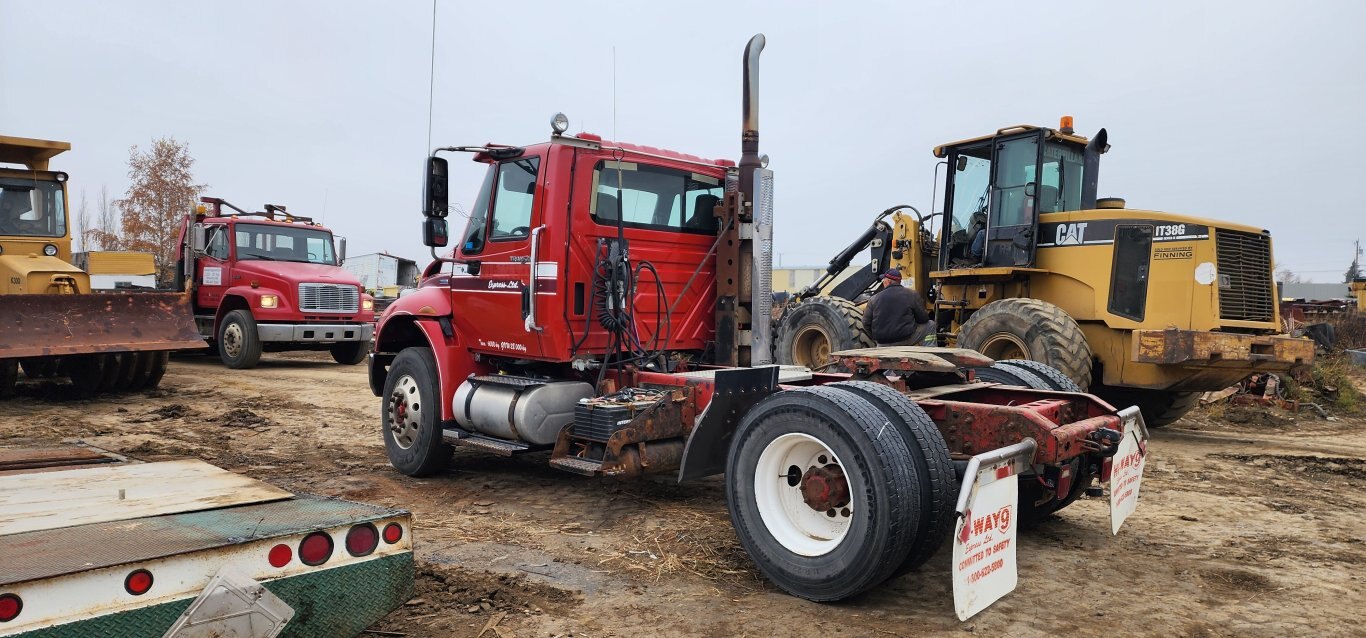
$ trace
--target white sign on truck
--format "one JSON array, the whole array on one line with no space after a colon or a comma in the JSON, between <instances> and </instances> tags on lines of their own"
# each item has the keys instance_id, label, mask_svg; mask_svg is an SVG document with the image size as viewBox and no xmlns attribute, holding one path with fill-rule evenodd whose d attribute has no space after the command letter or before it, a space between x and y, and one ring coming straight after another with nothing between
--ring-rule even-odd
<instances>
[{"instance_id":1,"label":"white sign on truck","mask_svg":"<svg viewBox=\"0 0 1366 638\"><path fill-rule=\"evenodd\" d=\"M952 569L955 610L960 620L965 620L986 608L1013 590L1017 586L1016 540L1018 528L1018 474L1034 456L1035 442L1028 439L1022 443L974 457L969 463L960 494L958 510L959 515L953 541Z\"/></svg>"},{"instance_id":2,"label":"white sign on truck","mask_svg":"<svg viewBox=\"0 0 1366 638\"><path fill-rule=\"evenodd\" d=\"M1119 414L1124 420L1123 436L1111 461L1110 480L1110 511L1112 535L1117 534L1123 523L1137 508L1141 483L1146 461L1146 448L1147 432L1137 408L1129 408Z\"/></svg>"}]
</instances>

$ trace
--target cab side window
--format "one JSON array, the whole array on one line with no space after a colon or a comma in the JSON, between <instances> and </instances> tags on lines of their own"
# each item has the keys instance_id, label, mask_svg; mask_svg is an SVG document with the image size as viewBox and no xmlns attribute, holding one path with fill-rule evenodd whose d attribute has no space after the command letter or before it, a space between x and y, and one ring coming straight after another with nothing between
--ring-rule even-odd
<instances>
[{"instance_id":1,"label":"cab side window","mask_svg":"<svg viewBox=\"0 0 1366 638\"><path fill-rule=\"evenodd\" d=\"M486 242L523 240L529 237L539 168L539 157L528 157L491 165L470 214L470 219L461 246L461 252L469 256L483 251Z\"/></svg>"},{"instance_id":2,"label":"cab side window","mask_svg":"<svg viewBox=\"0 0 1366 638\"><path fill-rule=\"evenodd\" d=\"M624 161L599 161L594 172L594 194L589 213L597 223L615 227L619 216L623 226L664 230L714 234L718 224L713 210L724 194L722 179L697 173Z\"/></svg>"},{"instance_id":3,"label":"cab side window","mask_svg":"<svg viewBox=\"0 0 1366 638\"><path fill-rule=\"evenodd\" d=\"M206 248L206 254L210 257L220 260L227 260L229 256L228 234L225 227L220 225L215 225L208 228L208 240Z\"/></svg>"}]
</instances>

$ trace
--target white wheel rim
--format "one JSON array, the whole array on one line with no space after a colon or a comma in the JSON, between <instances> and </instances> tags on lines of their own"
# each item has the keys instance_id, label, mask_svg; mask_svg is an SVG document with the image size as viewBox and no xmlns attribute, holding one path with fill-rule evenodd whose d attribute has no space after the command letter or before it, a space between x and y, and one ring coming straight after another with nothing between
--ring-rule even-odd
<instances>
[{"instance_id":1,"label":"white wheel rim","mask_svg":"<svg viewBox=\"0 0 1366 638\"><path fill-rule=\"evenodd\" d=\"M231 357L236 357L240 354L243 338L243 331L239 324L235 323L231 323L225 327L223 335L223 342L222 346L225 352Z\"/></svg>"},{"instance_id":2,"label":"white wheel rim","mask_svg":"<svg viewBox=\"0 0 1366 638\"><path fill-rule=\"evenodd\" d=\"M422 423L422 415L423 403L418 385L413 376L404 374L398 379L391 394L386 422L395 443L402 449L410 449L418 439Z\"/></svg>"},{"instance_id":3,"label":"white wheel rim","mask_svg":"<svg viewBox=\"0 0 1366 638\"><path fill-rule=\"evenodd\" d=\"M779 436L767 445L758 459L754 479L756 505L761 519L769 533L785 548L801 556L822 556L836 549L846 536L853 519L852 489L848 504L828 511L817 511L805 502L800 483L792 485L788 475L795 466L803 476L812 468L833 466L844 467L830 448L819 439L803 433L790 433Z\"/></svg>"}]
</instances>

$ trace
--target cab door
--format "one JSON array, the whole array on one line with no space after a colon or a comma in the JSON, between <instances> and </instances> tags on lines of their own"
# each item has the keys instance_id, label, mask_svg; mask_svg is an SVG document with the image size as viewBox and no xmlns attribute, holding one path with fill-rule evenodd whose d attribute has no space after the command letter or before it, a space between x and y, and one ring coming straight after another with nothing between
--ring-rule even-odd
<instances>
[{"instance_id":1,"label":"cab door","mask_svg":"<svg viewBox=\"0 0 1366 638\"><path fill-rule=\"evenodd\" d=\"M541 235L542 157L533 155L514 158L491 164L458 249L458 258L467 262L464 273L456 273L451 277L452 297L456 321L461 333L472 336L470 346L475 350L513 357L539 357L544 355L538 328L545 324L547 296L555 294L553 277L539 280L534 290L540 310L530 326L527 321L532 305L532 259L533 237L537 243L538 270L543 273L553 270L553 262L544 258L549 253Z\"/></svg>"},{"instance_id":2,"label":"cab door","mask_svg":"<svg viewBox=\"0 0 1366 638\"><path fill-rule=\"evenodd\" d=\"M1037 230L1037 209L1039 182L1037 175L1040 157L1039 134L1033 133L1027 136L994 142L992 169L992 183L983 263L987 266L1010 266L1027 267L1033 264Z\"/></svg>"},{"instance_id":3,"label":"cab door","mask_svg":"<svg viewBox=\"0 0 1366 638\"><path fill-rule=\"evenodd\" d=\"M196 259L194 278L195 282L195 303L198 313L212 315L221 303L225 291L231 284L231 277L230 232L226 224L207 224L206 228L207 232L205 254Z\"/></svg>"}]
</instances>

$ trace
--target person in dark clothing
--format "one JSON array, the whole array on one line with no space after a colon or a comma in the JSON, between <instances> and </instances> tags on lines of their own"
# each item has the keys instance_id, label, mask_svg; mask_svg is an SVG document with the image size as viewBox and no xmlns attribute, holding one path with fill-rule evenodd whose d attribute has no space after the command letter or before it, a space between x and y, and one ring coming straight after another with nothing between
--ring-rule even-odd
<instances>
[{"instance_id":1,"label":"person in dark clothing","mask_svg":"<svg viewBox=\"0 0 1366 638\"><path fill-rule=\"evenodd\" d=\"M863 325L879 346L918 345L929 335L936 331L936 325L927 312L924 298L913 289L901 285L902 275L896 268L884 273L881 280L882 289L872 297L864 311Z\"/></svg>"}]
</instances>

